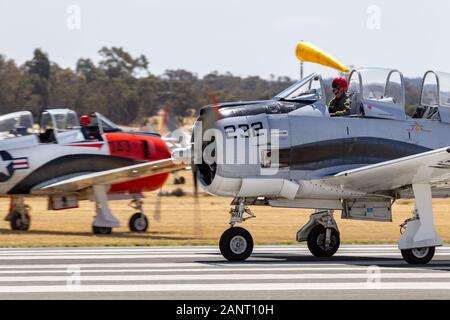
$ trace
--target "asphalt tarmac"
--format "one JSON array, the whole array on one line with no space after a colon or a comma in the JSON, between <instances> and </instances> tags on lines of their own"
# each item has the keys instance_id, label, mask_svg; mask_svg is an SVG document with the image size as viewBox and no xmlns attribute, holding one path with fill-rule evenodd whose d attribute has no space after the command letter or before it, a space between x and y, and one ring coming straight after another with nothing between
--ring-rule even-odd
<instances>
[{"instance_id":1,"label":"asphalt tarmac","mask_svg":"<svg viewBox=\"0 0 450 320\"><path fill-rule=\"evenodd\" d=\"M113 247L0 249L0 299L208 299L240 299L244 300L261 299L450 299L450 247L439 247L431 264L411 266L404 262L397 247L392 245L343 245L334 257L323 259L314 258L304 245L293 246L257 246L248 261L237 263L226 262L216 247Z\"/></svg>"}]
</instances>

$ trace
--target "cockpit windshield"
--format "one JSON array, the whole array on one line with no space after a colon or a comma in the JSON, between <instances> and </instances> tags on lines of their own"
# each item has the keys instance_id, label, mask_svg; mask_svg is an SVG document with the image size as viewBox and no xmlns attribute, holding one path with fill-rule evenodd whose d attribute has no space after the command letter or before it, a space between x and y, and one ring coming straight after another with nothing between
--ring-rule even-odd
<instances>
[{"instance_id":1,"label":"cockpit windshield","mask_svg":"<svg viewBox=\"0 0 450 320\"><path fill-rule=\"evenodd\" d=\"M12 138L14 137L28 135L32 133L33 125L33 118L31 112L25 111L16 112L0 116L0 139Z\"/></svg>"},{"instance_id":2,"label":"cockpit windshield","mask_svg":"<svg viewBox=\"0 0 450 320\"><path fill-rule=\"evenodd\" d=\"M373 100L402 105L404 104L404 97L403 76L396 70L380 68L371 68L367 69L362 69L357 71L362 81L363 98L369 100ZM350 88L354 87L354 81L353 73L350 82Z\"/></svg>"},{"instance_id":3,"label":"cockpit windshield","mask_svg":"<svg viewBox=\"0 0 450 320\"><path fill-rule=\"evenodd\" d=\"M294 84L275 96L273 99L275 100L290 101L296 102L297 101L305 101L312 102L323 99L322 83L321 78L319 74L312 74L301 80L295 83Z\"/></svg>"},{"instance_id":4,"label":"cockpit windshield","mask_svg":"<svg viewBox=\"0 0 450 320\"><path fill-rule=\"evenodd\" d=\"M440 101L440 105L450 107L450 74L448 73L440 72L436 72L439 78L439 89Z\"/></svg>"},{"instance_id":5,"label":"cockpit windshield","mask_svg":"<svg viewBox=\"0 0 450 320\"><path fill-rule=\"evenodd\" d=\"M120 128L114 123L110 120L99 113L96 113L98 121L102 128L103 132L107 133L108 132L118 132L123 130Z\"/></svg>"},{"instance_id":6,"label":"cockpit windshield","mask_svg":"<svg viewBox=\"0 0 450 320\"><path fill-rule=\"evenodd\" d=\"M41 115L41 119L40 123L41 131L44 131L48 129L56 129L56 132L64 132L80 128L77 116L75 112L69 109L51 109L44 111Z\"/></svg>"},{"instance_id":7,"label":"cockpit windshield","mask_svg":"<svg viewBox=\"0 0 450 320\"><path fill-rule=\"evenodd\" d=\"M427 71L424 76L422 82L421 99L420 104L423 106L430 106L428 107L441 106L450 107L450 74L442 72L434 71Z\"/></svg>"}]
</instances>

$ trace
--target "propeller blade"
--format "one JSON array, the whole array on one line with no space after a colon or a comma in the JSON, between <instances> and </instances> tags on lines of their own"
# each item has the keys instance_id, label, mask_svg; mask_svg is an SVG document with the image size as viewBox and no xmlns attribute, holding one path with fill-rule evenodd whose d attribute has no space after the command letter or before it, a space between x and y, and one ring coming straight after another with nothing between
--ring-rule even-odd
<instances>
[{"instance_id":1,"label":"propeller blade","mask_svg":"<svg viewBox=\"0 0 450 320\"><path fill-rule=\"evenodd\" d=\"M199 198L198 187L198 179L197 170L195 166L192 166L193 182L193 186L194 206L193 210L194 210L194 231L195 237L200 240L203 236L202 229L201 215Z\"/></svg>"},{"instance_id":2,"label":"propeller blade","mask_svg":"<svg viewBox=\"0 0 450 320\"><path fill-rule=\"evenodd\" d=\"M154 213L154 220L159 222L161 219L161 202L162 194L161 196L162 190L162 188L161 188L158 193L156 199Z\"/></svg>"},{"instance_id":3,"label":"propeller blade","mask_svg":"<svg viewBox=\"0 0 450 320\"><path fill-rule=\"evenodd\" d=\"M192 166L192 167L193 181L194 193L194 197L198 198L198 189L197 170L195 166Z\"/></svg>"}]
</instances>

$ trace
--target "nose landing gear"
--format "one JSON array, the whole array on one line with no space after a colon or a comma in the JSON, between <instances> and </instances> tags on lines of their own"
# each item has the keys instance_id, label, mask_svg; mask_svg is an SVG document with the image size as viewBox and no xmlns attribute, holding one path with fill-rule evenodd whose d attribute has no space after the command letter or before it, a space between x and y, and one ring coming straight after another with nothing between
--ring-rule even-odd
<instances>
[{"instance_id":1,"label":"nose landing gear","mask_svg":"<svg viewBox=\"0 0 450 320\"><path fill-rule=\"evenodd\" d=\"M252 236L246 229L239 227L233 227L237 223L242 223L247 220L256 217L249 208L245 206L245 199L241 198L232 202L235 203L235 207L230 209L230 221L229 223L231 227L222 234L219 243L220 251L225 258L230 261L244 261L252 254L254 244Z\"/></svg>"},{"instance_id":2,"label":"nose landing gear","mask_svg":"<svg viewBox=\"0 0 450 320\"><path fill-rule=\"evenodd\" d=\"M253 249L253 240L251 235L246 229L239 227L231 227L222 234L219 245L221 253L227 260L232 261L243 261L247 259L251 254Z\"/></svg>"}]
</instances>

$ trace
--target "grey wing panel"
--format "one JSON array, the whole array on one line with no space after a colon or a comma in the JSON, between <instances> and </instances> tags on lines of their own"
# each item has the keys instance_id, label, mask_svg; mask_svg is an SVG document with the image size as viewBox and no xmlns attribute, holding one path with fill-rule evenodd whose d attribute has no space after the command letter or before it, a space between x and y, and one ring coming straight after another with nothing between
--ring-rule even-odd
<instances>
[{"instance_id":1,"label":"grey wing panel","mask_svg":"<svg viewBox=\"0 0 450 320\"><path fill-rule=\"evenodd\" d=\"M330 177L324 177L320 182L330 185L338 186L342 188L367 192L373 192L383 190L390 190L416 183L422 183L439 184L450 180L450 150L447 146L446 148L439 149L397 159L342 172Z\"/></svg>"}]
</instances>

